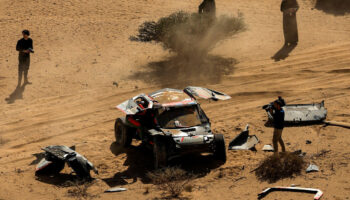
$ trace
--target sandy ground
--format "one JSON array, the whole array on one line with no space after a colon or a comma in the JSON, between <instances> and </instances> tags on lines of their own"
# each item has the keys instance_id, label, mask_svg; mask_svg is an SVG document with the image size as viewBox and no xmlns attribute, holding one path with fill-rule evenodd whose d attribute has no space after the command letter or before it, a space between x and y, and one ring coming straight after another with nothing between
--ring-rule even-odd
<instances>
[{"instance_id":1,"label":"sandy ground","mask_svg":"<svg viewBox=\"0 0 350 200\"><path fill-rule=\"evenodd\" d=\"M93 176L98 179L88 188L89 198L104 199L150 199L161 197L161 193L144 178L152 165L151 154L140 149L137 145L127 150L118 148L114 143L113 127L115 118L123 116L114 106L134 95L162 88L157 78L149 74L149 81L132 75L139 72L147 73L149 63L166 60L169 55L159 45L132 42L127 39L137 30L138 25L147 20L154 20L178 10L196 11L200 0L122 0L114 1L68 0L64 1L50 0L0 0L0 27L2 46L0 57L0 144L0 199L71 199L68 192L73 187L65 187L63 183L72 177L68 168L57 178L39 179L34 176L35 158L32 154L40 152L42 147L57 144L70 146L75 144L78 152L84 155L97 166L101 174ZM211 119L214 130L224 134L227 144L248 122L251 127L251 133L257 135L261 141L257 146L258 152L245 151L227 152L229 160L223 165L216 165L210 156L185 158L180 163L184 169L192 172L198 176L193 182L194 192L184 192L184 197L195 199L256 199L257 194L266 187L277 185L288 186L292 184L322 189L325 193L324 199L341 200L350 198L350 162L350 130L337 127L324 127L320 125L286 128L283 135L289 151L301 149L310 157L325 150L330 152L313 160L321 169L319 173L306 174L272 184L258 181L251 170L255 169L260 161L270 153L261 152L262 145L271 143L272 128L265 126L266 116L261 107L281 94L290 103L307 103L325 101L329 112L328 119L346 122L350 122L350 28L350 15L335 15L311 8L312 4L305 0L299 2L301 6L298 16L300 43L285 59L277 62L270 58L282 47L283 39L279 0L219 0L217 4L218 14L235 14L240 10L244 15L249 30L219 44L211 53L223 59L236 59L238 64L230 64L234 69L230 74L219 78L216 82L201 81L195 84L222 91L232 96L231 100L223 102L202 102L202 106ZM30 80L34 83L23 88L23 93L16 96L10 105L4 100L15 90L17 79L17 55L15 45L20 36L20 31L26 27L31 30L36 52L32 57ZM265 199L312 199L312 194L274 193ZM104 195L103 191L112 186L120 186L128 188L127 192ZM168 83L170 88L177 79L175 75ZM119 88L112 85L113 81L119 82ZM151 189L149 194L143 194L147 187ZM306 145L305 140L312 140L311 144ZM228 66L218 65L218 70Z\"/></svg>"}]
</instances>

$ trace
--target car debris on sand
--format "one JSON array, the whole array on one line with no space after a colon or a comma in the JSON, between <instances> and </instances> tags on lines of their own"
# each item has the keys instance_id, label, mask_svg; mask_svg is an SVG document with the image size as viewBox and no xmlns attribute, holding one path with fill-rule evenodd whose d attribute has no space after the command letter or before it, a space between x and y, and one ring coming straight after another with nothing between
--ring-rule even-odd
<instances>
[{"instance_id":1,"label":"car debris on sand","mask_svg":"<svg viewBox=\"0 0 350 200\"><path fill-rule=\"evenodd\" d=\"M98 172L94 165L83 156L75 151L75 147L70 148L66 146L60 145L51 145L53 146L48 146L42 149L45 151L45 157L37 164L36 169L36 175L57 174L62 171L66 162L70 168L71 167L76 174L80 178L91 178L90 171L93 170L97 175Z\"/></svg>"},{"instance_id":2,"label":"car debris on sand","mask_svg":"<svg viewBox=\"0 0 350 200\"><path fill-rule=\"evenodd\" d=\"M259 143L259 139L254 135L249 135L249 126L247 123L245 130L243 131L232 140L229 144L229 150L251 150L256 151L255 146L255 145Z\"/></svg>"},{"instance_id":3,"label":"car debris on sand","mask_svg":"<svg viewBox=\"0 0 350 200\"><path fill-rule=\"evenodd\" d=\"M296 192L311 193L315 193L314 200L319 200L323 196L323 192L321 190L312 188L308 188L294 187L284 187L276 186L278 187L273 187L265 189L265 190L258 194L258 199L261 199L268 195L269 193L277 191L285 191Z\"/></svg>"},{"instance_id":4,"label":"car debris on sand","mask_svg":"<svg viewBox=\"0 0 350 200\"><path fill-rule=\"evenodd\" d=\"M131 143L132 139L140 140L154 151L154 167L157 168L165 167L170 159L174 158L186 153L213 153L214 157L222 162L226 162L226 150L223 134L214 134L211 129L210 121L202 109L197 99L220 100L229 100L231 97L225 94L212 90L206 88L189 86L182 90L166 88L154 92L149 94L140 94L118 105L117 108L127 115L121 118L117 118L115 124L115 131L116 143L127 148Z\"/></svg>"},{"instance_id":5,"label":"car debris on sand","mask_svg":"<svg viewBox=\"0 0 350 200\"><path fill-rule=\"evenodd\" d=\"M324 105L324 101L320 102L322 103L304 104L288 104L282 107L285 113L285 117L284 120L285 124L310 124L321 123L326 119L327 115L327 110ZM272 103L265 105L261 108L266 109L269 121L273 121L273 117L269 111L268 113L269 109L274 105Z\"/></svg>"}]
</instances>

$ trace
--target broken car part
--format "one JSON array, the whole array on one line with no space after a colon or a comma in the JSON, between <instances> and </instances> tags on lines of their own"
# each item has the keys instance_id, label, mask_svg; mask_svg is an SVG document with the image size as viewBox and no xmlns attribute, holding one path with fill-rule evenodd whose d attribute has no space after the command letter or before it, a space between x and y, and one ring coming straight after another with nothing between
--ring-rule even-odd
<instances>
[{"instance_id":1,"label":"broken car part","mask_svg":"<svg viewBox=\"0 0 350 200\"><path fill-rule=\"evenodd\" d=\"M306 170L306 173L314 172L318 172L319 171L319 167L313 164L310 164Z\"/></svg>"},{"instance_id":2,"label":"broken car part","mask_svg":"<svg viewBox=\"0 0 350 200\"><path fill-rule=\"evenodd\" d=\"M120 192L127 191L127 189L126 188L114 187L109 189L108 189L104 191L105 193Z\"/></svg>"},{"instance_id":3,"label":"broken car part","mask_svg":"<svg viewBox=\"0 0 350 200\"><path fill-rule=\"evenodd\" d=\"M264 145L262 149L264 151L273 152L274 150L275 149L271 146L273 145Z\"/></svg>"},{"instance_id":4,"label":"broken car part","mask_svg":"<svg viewBox=\"0 0 350 200\"><path fill-rule=\"evenodd\" d=\"M259 141L257 137L258 136L252 135L250 137L249 132L249 126L247 123L245 130L243 131L232 140L229 144L229 149L232 150L251 150L255 149L255 146Z\"/></svg>"},{"instance_id":5,"label":"broken car part","mask_svg":"<svg viewBox=\"0 0 350 200\"><path fill-rule=\"evenodd\" d=\"M97 175L98 172L91 162L89 162L86 158L75 151L73 149L66 146L57 145L49 146L42 149L45 151L45 158L42 159L36 167L36 175L45 174L57 174L63 169L66 162L73 169L77 176L81 178L90 178L90 170L93 170Z\"/></svg>"},{"instance_id":6,"label":"broken car part","mask_svg":"<svg viewBox=\"0 0 350 200\"><path fill-rule=\"evenodd\" d=\"M279 187L274 187L265 189L264 191L258 194L258 199L261 199L268 195L270 193L276 191L285 191L296 192L311 193L315 193L314 200L318 200L323 196L323 192L321 190L317 189L310 188L292 187L281 187L277 186Z\"/></svg>"},{"instance_id":7,"label":"broken car part","mask_svg":"<svg viewBox=\"0 0 350 200\"><path fill-rule=\"evenodd\" d=\"M327 110L324 106L324 101L320 102L322 103L306 104L292 104L286 105L282 107L285 113L285 118L284 120L286 124L292 124L313 123L319 123L326 119L327 114ZM273 117L270 111L271 106L269 104L262 107L267 111L267 113L269 121L273 121Z\"/></svg>"}]
</instances>

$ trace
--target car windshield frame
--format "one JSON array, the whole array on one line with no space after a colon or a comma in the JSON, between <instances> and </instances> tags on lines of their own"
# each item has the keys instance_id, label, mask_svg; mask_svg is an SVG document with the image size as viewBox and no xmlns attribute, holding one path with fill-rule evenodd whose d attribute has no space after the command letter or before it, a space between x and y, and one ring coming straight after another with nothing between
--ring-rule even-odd
<instances>
[{"instance_id":1,"label":"car windshield frame","mask_svg":"<svg viewBox=\"0 0 350 200\"><path fill-rule=\"evenodd\" d=\"M208 122L207 118L201 114L200 109L198 105L187 105L189 106L173 107L168 107L164 108L164 107L159 109L156 118L161 128L171 129L188 128L196 126L199 126ZM195 119L194 123L187 125L182 125L185 122L180 120L180 125L178 126L177 126L175 121L179 121L179 118L187 115L194 115ZM194 112L192 113L186 113L186 109L190 109L193 108ZM173 126L169 126L170 121L174 121ZM168 118L169 119L164 119L164 118Z\"/></svg>"}]
</instances>

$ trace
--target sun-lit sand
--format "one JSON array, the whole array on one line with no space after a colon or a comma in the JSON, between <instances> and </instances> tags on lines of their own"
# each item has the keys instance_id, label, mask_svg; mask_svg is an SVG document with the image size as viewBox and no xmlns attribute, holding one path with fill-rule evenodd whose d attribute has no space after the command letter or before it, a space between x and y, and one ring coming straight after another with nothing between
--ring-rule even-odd
<instances>
[{"instance_id":1,"label":"sun-lit sand","mask_svg":"<svg viewBox=\"0 0 350 200\"><path fill-rule=\"evenodd\" d=\"M152 169L152 155L139 148L137 143L128 150L121 149L114 144L114 119L123 116L114 106L137 94L150 92L165 87L177 87L184 75L179 73L169 77L168 84L160 83L156 73L162 74L169 61L172 55L157 44L130 41L129 37L136 34L138 26L145 21L158 19L177 11L195 12L201 0L120 0L116 1L70 0L61 1L55 0L0 0L0 31L1 35L0 76L0 199L69 199L68 187L61 186L65 181L72 178L70 168L66 167L60 176L55 178L37 179L34 174L35 166L30 164L36 159L32 154L41 152L40 148L49 145L76 145L76 150L95 164L101 174L92 176L97 179L87 190L93 199L150 199L161 197L161 193L146 180L146 173ZM287 57L277 62L271 58L283 46L282 17L280 10L280 0L217 0L217 14L232 14L243 13L247 27L246 31L219 43L210 53L217 64L217 71L227 70L218 77L213 70L194 84L224 92L232 96L232 100L217 102L202 102L202 107L210 118L215 132L225 134L226 145L249 122L251 133L257 135L261 142L256 147L259 151L227 151L227 162L223 165L216 165L210 156L198 157L186 157L174 164L182 164L184 169L197 175L192 192L184 192L182 196L194 199L256 199L258 193L266 187L279 185L286 186L293 184L322 189L325 194L324 199L344 200L349 197L350 163L350 129L318 125L286 128L282 134L289 152L301 149L310 157L324 150L330 152L314 158L313 162L319 166L320 172L300 175L292 179L284 179L272 184L258 181L253 171L260 161L270 154L260 151L264 144L271 144L273 129L265 126L267 117L261 106L282 95L288 103L310 103L324 100L329 113L327 119L343 122L350 122L350 15L335 15L313 8L311 1L299 0L300 8L298 18L300 43ZM22 95L18 95L10 105L5 100L17 87L17 53L14 49L23 29L29 29L33 35L35 53L32 57L29 77L32 84L25 87ZM311 199L313 194L283 193L273 193L264 199ZM102 192L112 186L129 188L126 192L107 194ZM150 193L144 194L146 188L150 188ZM193 66L194 70L202 70L197 66ZM306 144L306 140L311 140L312 144ZM118 82L119 88L112 84ZM150 63L157 67L150 68ZM191 76L186 83L191 83Z\"/></svg>"}]
</instances>

